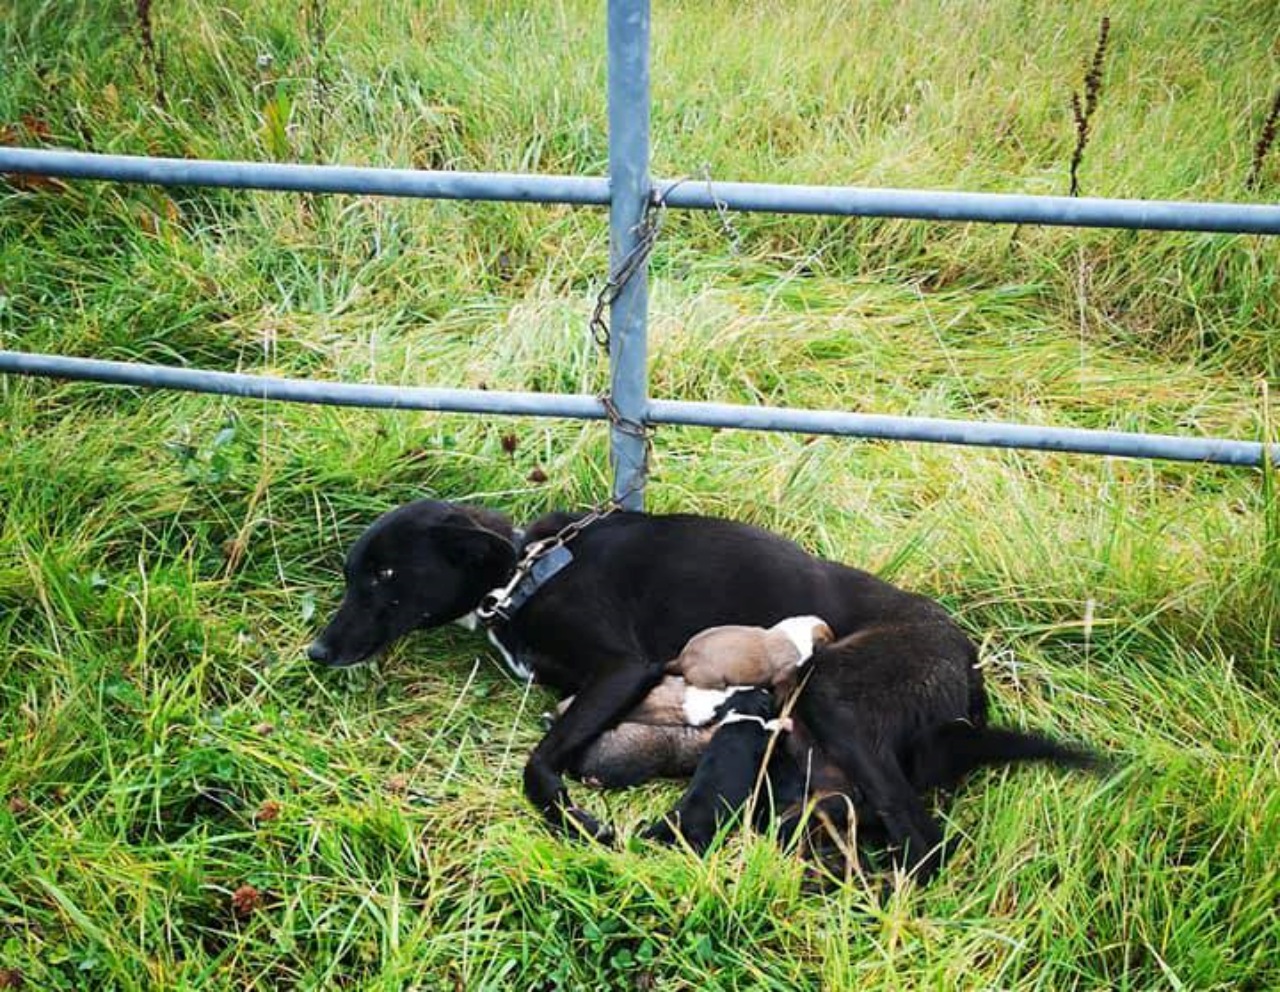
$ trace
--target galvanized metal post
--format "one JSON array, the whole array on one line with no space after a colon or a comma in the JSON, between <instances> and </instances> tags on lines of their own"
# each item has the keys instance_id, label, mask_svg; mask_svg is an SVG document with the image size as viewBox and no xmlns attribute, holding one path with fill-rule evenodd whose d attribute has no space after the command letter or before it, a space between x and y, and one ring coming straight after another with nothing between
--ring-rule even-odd
<instances>
[{"instance_id":1,"label":"galvanized metal post","mask_svg":"<svg viewBox=\"0 0 1280 992\"><path fill-rule=\"evenodd\" d=\"M608 102L610 198L610 268L614 272L639 242L639 229L651 190L649 171L650 122L649 67L650 0L608 0ZM630 424L643 424L647 413L647 266L643 262L614 299L610 312L610 363L612 399L620 416ZM644 437L615 425L611 431L611 462L613 469L613 493L629 509L642 509L646 446Z\"/></svg>"}]
</instances>

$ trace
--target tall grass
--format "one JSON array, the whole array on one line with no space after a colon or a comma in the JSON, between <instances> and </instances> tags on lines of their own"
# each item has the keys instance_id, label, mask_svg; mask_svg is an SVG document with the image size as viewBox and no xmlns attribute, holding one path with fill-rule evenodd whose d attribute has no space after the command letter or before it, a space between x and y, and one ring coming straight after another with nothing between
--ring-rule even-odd
<instances>
[{"instance_id":1,"label":"tall grass","mask_svg":"<svg viewBox=\"0 0 1280 992\"><path fill-rule=\"evenodd\" d=\"M753 520L944 601L979 642L1001 720L1092 741L1121 757L1122 771L1098 781L1032 770L982 776L946 810L958 854L938 883L882 901L876 879L823 890L765 838L731 838L704 860L641 846L632 833L673 798L663 786L578 797L622 829L619 851L568 844L544 834L520 796L519 769L550 698L511 683L483 644L459 629L418 635L361 672L317 672L300 652L337 597L342 549L379 510L420 495L478 500L525 520L546 509L592 503L608 486L601 426L295 407L4 377L0 393L0 977L38 989L264 988L1274 988L1280 895L1280 685L1275 662L1277 499L1272 472L675 428L659 432L650 506ZM738 216L736 254L714 216L669 216L653 265L652 390L657 395L1254 438L1273 436L1280 253L1268 239ZM1280 175L1273 158L1244 189L1275 86L1280 10L1273 3L793 2L658 4L654 17L655 174L740 179L1065 193L1075 135L1069 98L1109 15L1106 93L1093 119L1081 180L1090 195L1274 200ZM0 188L0 339L5 347L338 379L576 391L599 389L607 373L585 325L608 255L603 216L587 210L18 182ZM149 55L133 3L0 3L0 125L8 140L133 153L601 174L606 166L602 4L151 2Z\"/></svg>"}]
</instances>

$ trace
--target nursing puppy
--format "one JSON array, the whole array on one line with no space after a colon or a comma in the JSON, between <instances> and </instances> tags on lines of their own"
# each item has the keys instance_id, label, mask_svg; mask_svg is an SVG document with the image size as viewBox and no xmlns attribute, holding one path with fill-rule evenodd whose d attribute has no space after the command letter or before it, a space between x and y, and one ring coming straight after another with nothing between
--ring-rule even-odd
<instances>
[{"instance_id":1,"label":"nursing puppy","mask_svg":"<svg viewBox=\"0 0 1280 992\"><path fill-rule=\"evenodd\" d=\"M690 725L685 714L687 686L683 679L668 675L635 707L629 711L619 725L605 732L576 756L567 768L569 773L585 783L604 788L627 787L657 778L687 778L694 773L703 752L713 733L713 728ZM563 715L573 703L575 697L568 697L556 705L557 716Z\"/></svg>"},{"instance_id":2,"label":"nursing puppy","mask_svg":"<svg viewBox=\"0 0 1280 992\"><path fill-rule=\"evenodd\" d=\"M697 727L685 725L655 725L637 722L625 722L605 732L575 758L566 769L570 775L591 786L603 788L625 788L658 778L687 779L694 774L715 730L713 726Z\"/></svg>"},{"instance_id":3,"label":"nursing puppy","mask_svg":"<svg viewBox=\"0 0 1280 992\"><path fill-rule=\"evenodd\" d=\"M573 759L566 771L588 784L609 788L626 787L657 778L686 778L694 772L713 732L709 725L736 688L785 686L793 683L796 673L817 647L834 639L831 630L819 617L790 617L769 628L734 625L714 627L695 635L667 666L668 674L616 727L605 732ZM558 717L572 705L574 696L557 703Z\"/></svg>"},{"instance_id":4,"label":"nursing puppy","mask_svg":"<svg viewBox=\"0 0 1280 992\"><path fill-rule=\"evenodd\" d=\"M739 625L727 625L708 628L692 637L678 656L667 664L666 673L682 676L689 685L700 689L723 690L730 687L761 686L781 687L794 681L797 671L812 656L814 648L831 642L834 637L830 627L817 616L797 616L785 619L768 628Z\"/></svg>"},{"instance_id":5,"label":"nursing puppy","mask_svg":"<svg viewBox=\"0 0 1280 992\"><path fill-rule=\"evenodd\" d=\"M774 729L770 722L775 714L775 699L767 688L753 688L732 693L718 712L719 722L688 788L674 809L644 830L641 837L670 845L680 836L697 852L705 852L723 826L741 811L753 792Z\"/></svg>"}]
</instances>

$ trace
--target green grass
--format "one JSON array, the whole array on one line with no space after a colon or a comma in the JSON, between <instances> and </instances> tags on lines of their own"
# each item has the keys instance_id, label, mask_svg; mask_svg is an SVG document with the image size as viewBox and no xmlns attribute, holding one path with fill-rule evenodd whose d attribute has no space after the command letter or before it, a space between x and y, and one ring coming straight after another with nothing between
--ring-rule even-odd
<instances>
[{"instance_id":1,"label":"green grass","mask_svg":"<svg viewBox=\"0 0 1280 992\"><path fill-rule=\"evenodd\" d=\"M378 511L419 495L478 500L525 520L550 507L590 505L608 488L606 440L600 425L294 407L5 377L0 385L0 975L38 989L772 988L1267 989L1279 986L1280 686L1276 660L1280 519L1274 478L1260 471L663 427L648 505L749 519L943 600L980 644L1000 719L1093 742L1121 756L1121 772L1100 780L1030 770L981 776L946 812L959 852L937 884L880 901L875 880L812 892L803 867L760 838L732 838L704 860L640 846L633 833L674 797L668 786L576 797L621 828L622 850L602 851L549 837L520 798L519 769L550 698L510 682L481 640L455 629L412 637L369 670L318 672L300 654L337 597L342 549ZM1258 439L1274 435L1280 245L1267 239L737 215L737 254L715 217L671 214L653 262L651 373L653 395ZM1101 101L1080 176L1085 195L1239 200L1276 85L1280 8L1270 2L793 2L658 4L654 19L654 173L735 179L1065 193L1074 134L1069 113L1105 13L1113 26ZM0 185L0 341L3 347L356 381L592 392L607 378L585 324L606 263L606 223L598 210L75 185ZM11 140L129 153L601 174L606 168L602 3L223 3L153 0L164 107L129 3L0 3L0 125ZM1280 149L1271 150L1254 199L1280 196Z\"/></svg>"}]
</instances>

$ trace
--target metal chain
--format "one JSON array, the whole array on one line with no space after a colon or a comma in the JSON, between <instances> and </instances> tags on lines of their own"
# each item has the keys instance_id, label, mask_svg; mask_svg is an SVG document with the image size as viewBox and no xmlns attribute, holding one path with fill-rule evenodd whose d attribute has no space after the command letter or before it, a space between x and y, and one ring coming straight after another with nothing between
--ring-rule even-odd
<instances>
[{"instance_id":1,"label":"metal chain","mask_svg":"<svg viewBox=\"0 0 1280 992\"><path fill-rule=\"evenodd\" d=\"M651 190L637 230L638 240L606 282L597 297L589 325L594 341L608 351L611 342L610 329L604 311L613 304L622 290L645 263L652 252L661 230L666 208L666 197L677 187L689 180L683 177L660 189ZM652 459L654 429L645 423L625 417L617 407L610 391L606 390L598 396L611 427L644 441L644 456L636 482L625 492L611 499L606 505L614 509L620 509L623 502L643 487L649 475Z\"/></svg>"},{"instance_id":2,"label":"metal chain","mask_svg":"<svg viewBox=\"0 0 1280 992\"><path fill-rule=\"evenodd\" d=\"M619 506L627 499L642 488L649 477L654 449L654 439L657 431L653 426L623 416L617 407L610 393L606 391L597 397L603 407L610 426L625 434L643 441L644 449L643 459L639 469L637 481L622 494L612 498L611 502Z\"/></svg>"},{"instance_id":3,"label":"metal chain","mask_svg":"<svg viewBox=\"0 0 1280 992\"><path fill-rule=\"evenodd\" d=\"M637 242L611 274L597 296L589 326L595 342L603 348L608 349L610 344L610 328L604 311L612 305L633 276L644 264L653 250L660 232L666 209L666 198L672 190L687 181L687 176L672 183L662 190L651 190L640 221L634 230L638 238Z\"/></svg>"},{"instance_id":4,"label":"metal chain","mask_svg":"<svg viewBox=\"0 0 1280 992\"><path fill-rule=\"evenodd\" d=\"M485 622L493 621L509 603L515 590L527 576L539 559L570 542L588 527L622 509L625 501L643 487L649 476L654 446L654 427L624 416L619 410L610 392L606 390L598 396L610 427L644 441L644 457L636 482L625 492L598 504L580 518L571 522L550 537L532 543L526 547L508 584L490 593L477 610L478 617ZM607 350L610 345L610 328L605 313L634 275L646 262L656 244L665 214L667 197L675 188L691 180L686 176L651 192L636 231L639 239L610 276L597 296L589 326L595 343ZM700 169L734 253L740 252L740 238L729 217L727 205L714 193L708 164Z\"/></svg>"},{"instance_id":5,"label":"metal chain","mask_svg":"<svg viewBox=\"0 0 1280 992\"><path fill-rule=\"evenodd\" d=\"M488 624L499 616L506 617L505 613L517 588L525 579L539 560L556 549L565 546L591 525L621 509L624 496L612 499L593 508L581 517L569 523L550 537L527 544L509 582L487 594L476 609L476 615L481 623Z\"/></svg>"}]
</instances>

